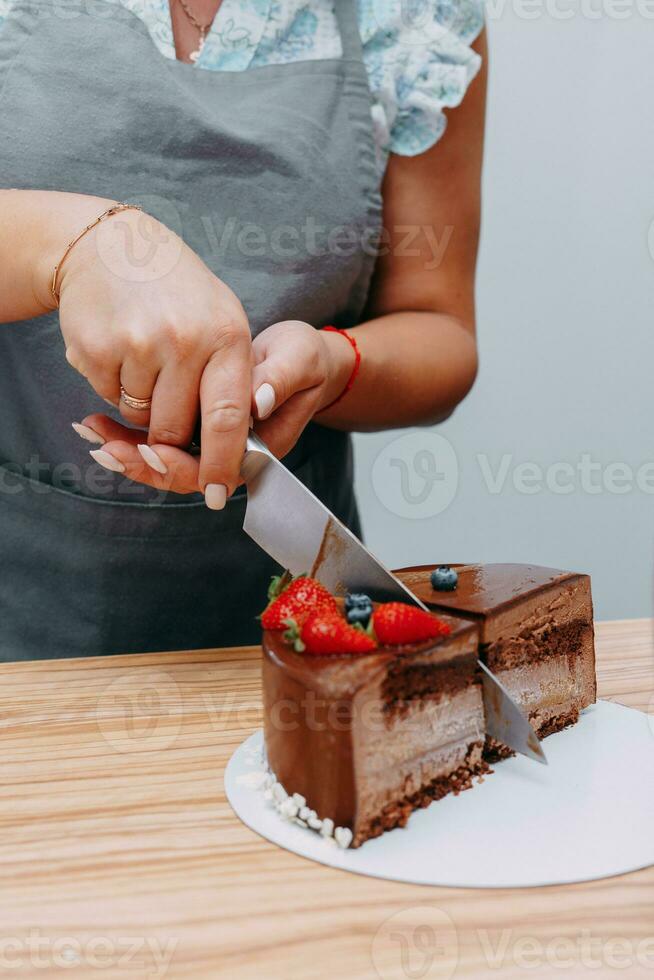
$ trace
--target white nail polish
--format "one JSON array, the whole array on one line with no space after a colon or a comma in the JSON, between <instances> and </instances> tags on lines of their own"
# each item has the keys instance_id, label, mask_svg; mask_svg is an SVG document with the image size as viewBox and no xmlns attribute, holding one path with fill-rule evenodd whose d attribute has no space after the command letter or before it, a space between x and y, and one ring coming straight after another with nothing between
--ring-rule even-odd
<instances>
[{"instance_id":1,"label":"white nail polish","mask_svg":"<svg viewBox=\"0 0 654 980\"><path fill-rule=\"evenodd\" d=\"M111 454L104 450L99 449L97 450L91 450L90 455L94 460L106 469L114 472L121 473L125 472L125 466Z\"/></svg>"},{"instance_id":2,"label":"white nail polish","mask_svg":"<svg viewBox=\"0 0 654 980\"><path fill-rule=\"evenodd\" d=\"M83 424L74 422L72 423L72 427L77 434L83 439L91 443L99 445L103 445L105 442L104 438L101 436L90 427Z\"/></svg>"},{"instance_id":3,"label":"white nail polish","mask_svg":"<svg viewBox=\"0 0 654 980\"><path fill-rule=\"evenodd\" d=\"M258 389L255 394L255 402L259 419L264 419L273 411L275 404L275 393L273 387L268 383L264 383Z\"/></svg>"},{"instance_id":4,"label":"white nail polish","mask_svg":"<svg viewBox=\"0 0 654 980\"><path fill-rule=\"evenodd\" d=\"M149 467L161 474L164 475L168 472L167 467L160 457L151 447L146 444L139 444L137 447L140 454Z\"/></svg>"},{"instance_id":5,"label":"white nail polish","mask_svg":"<svg viewBox=\"0 0 654 980\"><path fill-rule=\"evenodd\" d=\"M205 502L208 508L212 510L221 510L225 508L227 497L227 489L224 485L216 484L208 484L205 489Z\"/></svg>"}]
</instances>

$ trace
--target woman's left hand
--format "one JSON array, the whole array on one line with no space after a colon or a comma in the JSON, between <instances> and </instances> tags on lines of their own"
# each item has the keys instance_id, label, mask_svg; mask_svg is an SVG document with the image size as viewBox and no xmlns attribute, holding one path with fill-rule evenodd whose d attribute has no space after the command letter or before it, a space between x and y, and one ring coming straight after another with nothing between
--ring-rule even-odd
<instances>
[{"instance_id":1,"label":"woman's left hand","mask_svg":"<svg viewBox=\"0 0 654 980\"><path fill-rule=\"evenodd\" d=\"M256 430L268 447L279 459L291 450L309 421L338 397L348 382L354 364L354 352L346 339L336 333L320 331L301 321L289 320L274 324L256 337L252 346L254 360L253 387L255 394L254 417L260 420Z\"/></svg>"},{"instance_id":2,"label":"woman's left hand","mask_svg":"<svg viewBox=\"0 0 654 980\"><path fill-rule=\"evenodd\" d=\"M305 322L290 320L276 323L260 333L253 341L252 410L257 433L279 459L292 449L308 422L339 395L346 385L353 366L354 354L348 342L336 333L319 331ZM147 446L143 431L129 428L100 413L82 419L83 426L97 436L103 452L107 453L124 468L121 472L129 479L163 490L185 494L199 491L199 458L176 447L160 444ZM95 457L101 463L103 458L101 453Z\"/></svg>"}]
</instances>

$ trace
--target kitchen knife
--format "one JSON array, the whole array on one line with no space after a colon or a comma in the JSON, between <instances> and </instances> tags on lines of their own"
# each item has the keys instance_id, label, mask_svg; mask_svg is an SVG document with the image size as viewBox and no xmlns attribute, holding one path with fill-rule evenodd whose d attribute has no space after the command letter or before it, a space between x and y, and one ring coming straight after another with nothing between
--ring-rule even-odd
<instances>
[{"instance_id":1,"label":"kitchen knife","mask_svg":"<svg viewBox=\"0 0 654 980\"><path fill-rule=\"evenodd\" d=\"M537 736L528 720L523 714L506 689L482 661L478 659L478 664L481 669L483 694L486 722L486 733L506 746L540 763L547 765L547 759Z\"/></svg>"},{"instance_id":2,"label":"kitchen knife","mask_svg":"<svg viewBox=\"0 0 654 980\"><path fill-rule=\"evenodd\" d=\"M277 459L254 433L250 432L241 472L247 487L247 504L243 530L280 565L294 576L308 574L317 579L335 594L361 592L378 601L398 600L412 603L426 610L426 606L395 576L382 565L335 515ZM535 732L509 694L480 660L487 733L513 750L546 764L546 759Z\"/></svg>"}]
</instances>

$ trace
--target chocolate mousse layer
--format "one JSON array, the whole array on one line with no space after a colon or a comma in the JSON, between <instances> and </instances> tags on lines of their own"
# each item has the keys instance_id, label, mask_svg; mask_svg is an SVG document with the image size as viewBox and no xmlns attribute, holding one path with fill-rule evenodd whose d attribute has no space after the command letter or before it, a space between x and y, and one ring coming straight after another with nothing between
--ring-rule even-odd
<instances>
[{"instance_id":1,"label":"chocolate mousse layer","mask_svg":"<svg viewBox=\"0 0 654 980\"><path fill-rule=\"evenodd\" d=\"M435 566L418 566L399 570L396 574L424 602L435 611L465 618L477 624L480 630L480 656L526 712L537 734L542 738L577 721L581 710L596 701L593 611L589 576L531 565L489 564L485 565L454 565L458 574L457 588L449 592L437 592L431 585L431 572ZM489 743L487 755L493 759L508 753Z\"/></svg>"},{"instance_id":2,"label":"chocolate mousse layer","mask_svg":"<svg viewBox=\"0 0 654 980\"><path fill-rule=\"evenodd\" d=\"M453 630L448 636L410 647L381 648L369 654L322 657L299 654L284 642L282 632L263 633L263 684L266 751L271 768L288 793L300 793L320 819L331 818L335 825L352 829L354 846L406 822L412 810L442 796L471 786L473 776L489 769L482 757L485 727L481 685L477 664L478 630L475 624L443 616Z\"/></svg>"}]
</instances>

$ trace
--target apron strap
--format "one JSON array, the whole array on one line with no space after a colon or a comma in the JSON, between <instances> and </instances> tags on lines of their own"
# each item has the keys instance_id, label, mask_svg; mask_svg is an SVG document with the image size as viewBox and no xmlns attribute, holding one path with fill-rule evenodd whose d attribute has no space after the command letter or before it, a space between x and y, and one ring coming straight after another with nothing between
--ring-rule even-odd
<instances>
[{"instance_id":1,"label":"apron strap","mask_svg":"<svg viewBox=\"0 0 654 980\"><path fill-rule=\"evenodd\" d=\"M345 60L363 61L363 51L358 21L357 0L335 0L335 13L341 37L343 56Z\"/></svg>"}]
</instances>

